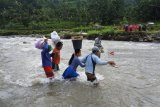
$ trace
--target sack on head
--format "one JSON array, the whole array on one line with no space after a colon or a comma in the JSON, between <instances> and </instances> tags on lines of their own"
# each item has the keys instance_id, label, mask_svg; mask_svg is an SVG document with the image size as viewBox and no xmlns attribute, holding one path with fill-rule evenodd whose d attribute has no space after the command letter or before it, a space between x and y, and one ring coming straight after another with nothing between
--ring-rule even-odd
<instances>
[{"instance_id":1,"label":"sack on head","mask_svg":"<svg viewBox=\"0 0 160 107\"><path fill-rule=\"evenodd\" d=\"M54 43L55 46L57 42L58 43L60 40L60 38L57 32L55 31L54 30L51 34L51 38L53 43Z\"/></svg>"},{"instance_id":2,"label":"sack on head","mask_svg":"<svg viewBox=\"0 0 160 107\"><path fill-rule=\"evenodd\" d=\"M42 49L43 48L44 40L42 39L38 40L37 40L35 44L35 48L40 49Z\"/></svg>"}]
</instances>

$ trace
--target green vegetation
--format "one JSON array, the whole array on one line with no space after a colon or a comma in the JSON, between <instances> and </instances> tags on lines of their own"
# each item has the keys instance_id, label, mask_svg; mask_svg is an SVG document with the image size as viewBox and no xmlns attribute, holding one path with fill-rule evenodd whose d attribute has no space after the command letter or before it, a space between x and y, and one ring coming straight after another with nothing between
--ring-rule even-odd
<instances>
[{"instance_id":1,"label":"green vegetation","mask_svg":"<svg viewBox=\"0 0 160 107\"><path fill-rule=\"evenodd\" d=\"M137 23L145 23L150 21L157 22L155 26L149 27L148 32L155 32L159 31L160 27L160 0L0 0L0 35L24 34L47 34L54 30L58 31L61 35L72 35L78 32L85 32L89 35L109 35L109 34L113 35L117 33L123 33L122 25L127 23L132 24ZM60 32L61 31L67 31L65 32Z\"/></svg>"}]
</instances>

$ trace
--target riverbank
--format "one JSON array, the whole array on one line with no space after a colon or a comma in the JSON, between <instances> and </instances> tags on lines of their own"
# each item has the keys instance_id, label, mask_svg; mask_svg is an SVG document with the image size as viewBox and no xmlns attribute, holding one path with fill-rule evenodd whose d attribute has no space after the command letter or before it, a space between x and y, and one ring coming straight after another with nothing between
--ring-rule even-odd
<instances>
[{"instance_id":1,"label":"riverbank","mask_svg":"<svg viewBox=\"0 0 160 107\"><path fill-rule=\"evenodd\" d=\"M148 31L139 31L127 32L123 31L121 27L119 26L98 26L98 27L93 26L90 26L86 27L80 27L69 29L56 29L56 30L61 37L61 38L66 39L71 39L72 36L76 36L80 35L84 37L86 39L90 40L94 40L97 36L101 35L103 40L123 41L127 41L142 42L160 42L160 31L156 30L158 31L146 30ZM45 35L45 36L50 37L50 33L55 30L53 29L34 30L30 29L8 30L4 29L6 30L0 30L0 35L3 36L14 36L12 35L20 36L37 37L41 37Z\"/></svg>"},{"instance_id":2,"label":"riverbank","mask_svg":"<svg viewBox=\"0 0 160 107\"><path fill-rule=\"evenodd\" d=\"M105 34L100 36L102 36L102 40L106 40L121 41L127 41L142 42L160 42L160 32L154 33L155 34L144 32L118 32L120 33L116 33L112 34L111 33ZM98 36L100 35L98 34L96 34L90 35L86 33L70 33L62 34L60 31L60 34L58 35L60 35L62 39L71 39L72 36L77 36L79 35L84 37L84 39L93 40ZM10 37L11 36L16 37L14 36L25 37L43 37L45 35L50 38L50 35L48 34L30 34L29 32L25 33L8 32L4 34L0 34L0 36L6 36ZM11 35L6 35L6 34L10 34Z\"/></svg>"},{"instance_id":3,"label":"riverbank","mask_svg":"<svg viewBox=\"0 0 160 107\"><path fill-rule=\"evenodd\" d=\"M84 37L84 38L89 40L93 40L100 35L101 35L101 38L102 36L102 40L106 40L121 41L127 41L142 42L160 42L160 34L159 32L155 33L141 32L121 32L117 33L112 33L102 34L104 35L99 34L95 34L91 35L84 33L85 34L81 33L83 34L78 33L76 34L77 33L69 34L61 36L63 39L71 39L72 36L75 36L80 35Z\"/></svg>"}]
</instances>

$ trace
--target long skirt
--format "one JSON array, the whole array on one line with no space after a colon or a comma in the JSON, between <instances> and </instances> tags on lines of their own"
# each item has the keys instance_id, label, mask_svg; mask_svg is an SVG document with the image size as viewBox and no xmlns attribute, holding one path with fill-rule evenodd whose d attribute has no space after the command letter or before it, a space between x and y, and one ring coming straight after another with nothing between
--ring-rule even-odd
<instances>
[{"instance_id":1,"label":"long skirt","mask_svg":"<svg viewBox=\"0 0 160 107\"><path fill-rule=\"evenodd\" d=\"M69 66L64 72L62 76L63 76L64 79L74 78L80 75L73 69L73 68Z\"/></svg>"}]
</instances>

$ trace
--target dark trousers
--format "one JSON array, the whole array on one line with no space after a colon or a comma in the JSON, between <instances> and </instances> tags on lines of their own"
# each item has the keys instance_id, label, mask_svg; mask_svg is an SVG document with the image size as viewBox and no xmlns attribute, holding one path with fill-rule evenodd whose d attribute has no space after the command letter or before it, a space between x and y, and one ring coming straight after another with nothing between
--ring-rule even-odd
<instances>
[{"instance_id":1,"label":"dark trousers","mask_svg":"<svg viewBox=\"0 0 160 107\"><path fill-rule=\"evenodd\" d=\"M86 71L87 80L92 82L97 79L95 75L96 74L87 73Z\"/></svg>"}]
</instances>

